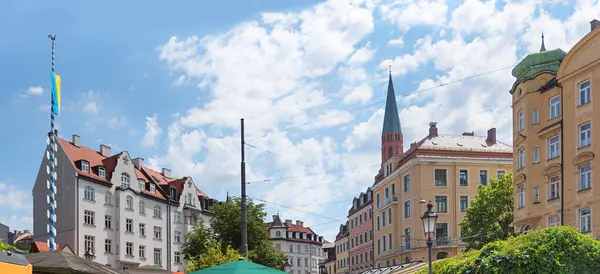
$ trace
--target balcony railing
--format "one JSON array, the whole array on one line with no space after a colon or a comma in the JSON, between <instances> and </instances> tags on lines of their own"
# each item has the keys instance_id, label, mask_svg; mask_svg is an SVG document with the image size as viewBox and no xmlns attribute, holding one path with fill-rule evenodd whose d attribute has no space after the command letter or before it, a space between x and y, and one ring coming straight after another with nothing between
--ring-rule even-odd
<instances>
[{"instance_id":1,"label":"balcony railing","mask_svg":"<svg viewBox=\"0 0 600 274\"><path fill-rule=\"evenodd\" d=\"M397 246L396 251L397 252L399 253L417 249L422 249L427 247L426 244L426 240L424 239L422 240L410 240L407 244L406 242L402 244ZM439 248L450 247L452 243L450 238L448 237L440 237L442 238L437 238L433 239L433 248Z\"/></svg>"},{"instance_id":2,"label":"balcony railing","mask_svg":"<svg viewBox=\"0 0 600 274\"><path fill-rule=\"evenodd\" d=\"M386 198L384 198L383 203L383 207L384 207L392 203L394 203L398 201L398 199L397 194L392 194Z\"/></svg>"}]
</instances>

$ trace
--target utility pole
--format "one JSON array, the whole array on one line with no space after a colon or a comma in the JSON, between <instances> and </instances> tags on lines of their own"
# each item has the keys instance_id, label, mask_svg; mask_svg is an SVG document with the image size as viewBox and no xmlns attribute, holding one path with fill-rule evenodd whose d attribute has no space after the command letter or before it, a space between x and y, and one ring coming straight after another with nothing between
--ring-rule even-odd
<instances>
[{"instance_id":1,"label":"utility pole","mask_svg":"<svg viewBox=\"0 0 600 274\"><path fill-rule=\"evenodd\" d=\"M247 217L246 198L247 200L246 193L246 178L245 155L245 149L244 126L244 120L245 119L241 118L241 215L242 213L241 220L242 218L241 225L241 230L242 248L241 252L244 257L248 259L248 250L247 227Z\"/></svg>"}]
</instances>

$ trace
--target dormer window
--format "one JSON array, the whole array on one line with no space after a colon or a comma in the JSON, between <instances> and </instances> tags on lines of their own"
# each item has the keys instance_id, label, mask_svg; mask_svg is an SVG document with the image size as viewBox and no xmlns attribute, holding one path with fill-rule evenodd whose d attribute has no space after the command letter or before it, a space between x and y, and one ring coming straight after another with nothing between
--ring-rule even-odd
<instances>
[{"instance_id":1,"label":"dormer window","mask_svg":"<svg viewBox=\"0 0 600 274\"><path fill-rule=\"evenodd\" d=\"M104 178L106 177L106 171L104 167L98 167L98 173L99 177Z\"/></svg>"},{"instance_id":2,"label":"dormer window","mask_svg":"<svg viewBox=\"0 0 600 274\"><path fill-rule=\"evenodd\" d=\"M155 185L154 184L150 184L150 191L151 193L155 193Z\"/></svg>"},{"instance_id":3,"label":"dormer window","mask_svg":"<svg viewBox=\"0 0 600 274\"><path fill-rule=\"evenodd\" d=\"M81 170L85 172L88 172L89 174L89 162L88 162L84 160L82 160L81 163Z\"/></svg>"},{"instance_id":4,"label":"dormer window","mask_svg":"<svg viewBox=\"0 0 600 274\"><path fill-rule=\"evenodd\" d=\"M175 200L176 198L176 189L172 187L170 189L171 196L170 194L171 199Z\"/></svg>"},{"instance_id":5,"label":"dormer window","mask_svg":"<svg viewBox=\"0 0 600 274\"><path fill-rule=\"evenodd\" d=\"M142 179L138 179L139 185L140 190L145 190L145 186L146 182Z\"/></svg>"}]
</instances>

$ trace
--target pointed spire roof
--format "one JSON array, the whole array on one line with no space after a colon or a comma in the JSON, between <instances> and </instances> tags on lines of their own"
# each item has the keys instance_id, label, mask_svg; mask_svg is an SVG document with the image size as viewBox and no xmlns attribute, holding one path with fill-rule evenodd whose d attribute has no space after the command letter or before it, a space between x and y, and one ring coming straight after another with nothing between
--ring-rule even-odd
<instances>
[{"instance_id":1,"label":"pointed spire roof","mask_svg":"<svg viewBox=\"0 0 600 274\"><path fill-rule=\"evenodd\" d=\"M382 134L390 133L395 132L402 132L401 127L398 111L396 100L396 96L394 90L391 72L391 67L390 69L388 87L387 92L386 105L385 110L383 127Z\"/></svg>"},{"instance_id":2,"label":"pointed spire roof","mask_svg":"<svg viewBox=\"0 0 600 274\"><path fill-rule=\"evenodd\" d=\"M546 50L545 44L544 41L544 35L542 31L542 37L541 35L542 41L540 51L541 52L545 52Z\"/></svg>"},{"instance_id":3,"label":"pointed spire roof","mask_svg":"<svg viewBox=\"0 0 600 274\"><path fill-rule=\"evenodd\" d=\"M279 214L273 216L273 221L270 227L273 228L277 228L286 227L286 226L281 220L279 216Z\"/></svg>"},{"instance_id":4,"label":"pointed spire roof","mask_svg":"<svg viewBox=\"0 0 600 274\"><path fill-rule=\"evenodd\" d=\"M229 202L229 189L227 192L227 198L225 198L225 202Z\"/></svg>"}]
</instances>

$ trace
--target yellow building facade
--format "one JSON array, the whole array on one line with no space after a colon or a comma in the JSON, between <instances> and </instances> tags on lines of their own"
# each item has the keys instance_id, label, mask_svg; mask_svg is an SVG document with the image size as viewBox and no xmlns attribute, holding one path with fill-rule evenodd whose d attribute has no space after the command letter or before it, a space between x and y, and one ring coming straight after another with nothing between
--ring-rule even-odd
<instances>
[{"instance_id":1,"label":"yellow building facade","mask_svg":"<svg viewBox=\"0 0 600 274\"><path fill-rule=\"evenodd\" d=\"M418 142L412 143L408 150L385 160L372 188L374 195L373 216L375 268L397 265L409 261L427 260L427 252L423 227L421 217L426 209L425 204L419 203L420 200L431 201L438 216L433 249L433 259L440 259L458 254L462 248L459 224L462 220L471 201L477 195L477 189L480 184L488 184L490 179L511 171L512 167L512 147L496 140L496 128L489 129L486 136L477 136L473 133L464 133L460 135L438 134L437 123L433 122L429 124L429 134Z\"/></svg>"},{"instance_id":2,"label":"yellow building facade","mask_svg":"<svg viewBox=\"0 0 600 274\"><path fill-rule=\"evenodd\" d=\"M594 186L600 179L593 175L595 166L600 166L600 159L595 158L595 154L598 150L593 140L600 140L600 131L594 129L594 119L600 119L600 111L593 111L596 97L593 92L600 82L600 21L594 19L591 23L591 30L567 54L560 49L546 50L542 37L542 45L540 52L529 55L512 70L516 80L511 90L513 114L515 199L515 229L517 233L523 233L536 228L563 225L574 227L597 238L600 231L600 211L594 209L600 208L599 202L595 197L600 197L600 186Z\"/></svg>"},{"instance_id":3,"label":"yellow building facade","mask_svg":"<svg viewBox=\"0 0 600 274\"><path fill-rule=\"evenodd\" d=\"M339 231L336 237L335 243L336 257L336 261L335 274L345 274L349 273L349 261L348 256L349 246L348 241L349 243L349 236L348 223L340 225Z\"/></svg>"}]
</instances>

